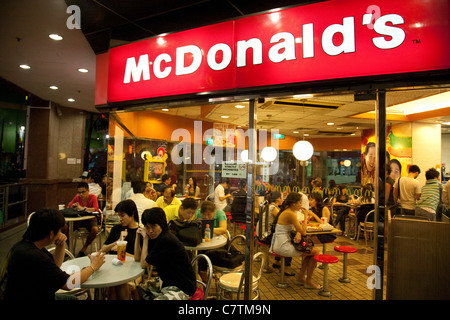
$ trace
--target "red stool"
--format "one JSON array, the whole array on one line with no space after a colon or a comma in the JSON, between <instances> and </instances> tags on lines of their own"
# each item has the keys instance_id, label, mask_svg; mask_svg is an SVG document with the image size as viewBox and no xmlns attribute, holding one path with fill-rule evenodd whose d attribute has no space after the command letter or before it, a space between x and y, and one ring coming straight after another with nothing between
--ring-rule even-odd
<instances>
[{"instance_id":1,"label":"red stool","mask_svg":"<svg viewBox=\"0 0 450 320\"><path fill-rule=\"evenodd\" d=\"M280 268L281 276L280 281L277 285L278 288L286 289L290 286L285 282L285 257L283 256L281 256L273 252L272 251L272 255L276 257L280 257L281 259L281 270Z\"/></svg>"},{"instance_id":2,"label":"red stool","mask_svg":"<svg viewBox=\"0 0 450 320\"><path fill-rule=\"evenodd\" d=\"M343 277L339 279L340 282L345 283L350 283L350 280L347 276L347 259L348 253L354 253L357 251L356 248L348 246L338 246L334 247L334 249L335 251L340 252L344 254L343 267Z\"/></svg>"},{"instance_id":3,"label":"red stool","mask_svg":"<svg viewBox=\"0 0 450 320\"><path fill-rule=\"evenodd\" d=\"M333 263L337 263L339 260L337 257L329 255L317 255L313 257L316 262L320 262L324 264L324 271L323 286L322 290L318 292L318 294L324 296L329 297L333 294L329 291L328 286L328 274L329 264Z\"/></svg>"},{"instance_id":4,"label":"red stool","mask_svg":"<svg viewBox=\"0 0 450 320\"><path fill-rule=\"evenodd\" d=\"M334 243L334 241L330 241L332 242L328 242L322 243L323 247L323 252L321 253L325 255L327 251L326 246L328 243ZM317 268L322 269L324 268L324 265L322 264Z\"/></svg>"}]
</instances>

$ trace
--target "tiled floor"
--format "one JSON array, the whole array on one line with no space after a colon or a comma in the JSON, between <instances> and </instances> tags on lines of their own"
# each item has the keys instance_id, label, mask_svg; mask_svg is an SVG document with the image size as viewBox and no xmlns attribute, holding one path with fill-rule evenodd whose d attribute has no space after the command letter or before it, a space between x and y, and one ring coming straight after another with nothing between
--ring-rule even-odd
<instances>
[{"instance_id":1,"label":"tiled floor","mask_svg":"<svg viewBox=\"0 0 450 320\"><path fill-rule=\"evenodd\" d=\"M373 290L369 289L367 283L374 271L367 273L367 268L374 264L374 250L370 246L370 240L366 248L363 235L361 235L361 239L356 241L347 236L337 236L337 238L334 243L327 244L327 254L335 256L339 258L339 262L335 264L329 264L328 278L329 284L329 290L332 294L331 297L325 297L318 294L318 290L306 289L302 286L295 285L296 277L284 277L289 286L285 289L276 287L280 279L280 273L279 269L272 269L272 264L275 258L269 254L269 265L272 270L272 273L263 273L259 286L260 290L261 300L373 300ZM343 254L333 250L336 245L351 246L357 249L356 253L348 254L348 261L347 274L351 281L350 283L342 283L337 280L343 276ZM313 281L319 284L323 284L323 269L316 267L313 276ZM294 273L298 274L300 269L301 257L293 258L291 267ZM255 264L253 268L255 275L259 268L259 264ZM210 291L210 295L215 295L215 289L213 285ZM322 245L318 245L320 253L322 253ZM234 229L229 228L230 232Z\"/></svg>"}]
</instances>

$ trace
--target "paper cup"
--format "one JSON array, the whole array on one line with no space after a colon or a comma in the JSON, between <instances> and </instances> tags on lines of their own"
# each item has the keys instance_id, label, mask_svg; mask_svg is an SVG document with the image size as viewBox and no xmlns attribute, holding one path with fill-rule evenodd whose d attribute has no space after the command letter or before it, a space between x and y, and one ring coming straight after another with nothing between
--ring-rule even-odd
<instances>
[{"instance_id":1,"label":"paper cup","mask_svg":"<svg viewBox=\"0 0 450 320\"><path fill-rule=\"evenodd\" d=\"M63 204L59 204L58 206L59 210L63 210L65 207L65 205Z\"/></svg>"},{"instance_id":2,"label":"paper cup","mask_svg":"<svg viewBox=\"0 0 450 320\"><path fill-rule=\"evenodd\" d=\"M321 218L322 224L327 224L328 223L328 219L325 217L323 217Z\"/></svg>"},{"instance_id":3,"label":"paper cup","mask_svg":"<svg viewBox=\"0 0 450 320\"><path fill-rule=\"evenodd\" d=\"M125 262L126 258L126 251L127 241L118 241L117 244L117 259L118 259L123 262Z\"/></svg>"}]
</instances>

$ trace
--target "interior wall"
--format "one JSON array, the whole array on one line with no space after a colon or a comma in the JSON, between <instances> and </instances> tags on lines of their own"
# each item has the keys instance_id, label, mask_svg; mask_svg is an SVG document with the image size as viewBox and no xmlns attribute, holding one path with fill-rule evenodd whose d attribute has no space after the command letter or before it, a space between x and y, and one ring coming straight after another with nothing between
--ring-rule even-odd
<instances>
[{"instance_id":1,"label":"interior wall","mask_svg":"<svg viewBox=\"0 0 450 320\"><path fill-rule=\"evenodd\" d=\"M412 122L412 164L418 165L421 170L421 173L417 179L423 186L426 182L425 173L429 168L440 168L441 162L441 124L431 124L416 122Z\"/></svg>"}]
</instances>

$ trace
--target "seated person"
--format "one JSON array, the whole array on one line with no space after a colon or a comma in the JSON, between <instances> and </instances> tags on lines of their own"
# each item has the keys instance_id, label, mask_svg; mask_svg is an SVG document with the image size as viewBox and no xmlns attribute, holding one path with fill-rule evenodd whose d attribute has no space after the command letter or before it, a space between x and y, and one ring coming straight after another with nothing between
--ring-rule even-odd
<instances>
[{"instance_id":1,"label":"seated person","mask_svg":"<svg viewBox=\"0 0 450 320\"><path fill-rule=\"evenodd\" d=\"M338 192L333 199L333 207L335 208L337 216L335 220L332 224L336 227L340 223L340 229L345 232L345 220L350 211L350 207L344 206L339 207L339 205L348 204L352 204L352 197L349 196L347 186L342 184L343 185L339 185L339 190Z\"/></svg>"},{"instance_id":2,"label":"seated person","mask_svg":"<svg viewBox=\"0 0 450 320\"><path fill-rule=\"evenodd\" d=\"M160 299L164 299L164 293L168 290L175 292L178 299L188 299L196 292L196 277L190 260L183 244L169 231L165 214L162 208L155 207L150 209L145 210L142 216L142 222L144 226L138 229L135 244L135 261L140 262L142 268L146 268L152 265L157 268L158 274L162 281L162 288L161 292L153 292L154 296L148 298ZM141 238L143 239L141 246Z\"/></svg>"},{"instance_id":3,"label":"seated person","mask_svg":"<svg viewBox=\"0 0 450 320\"><path fill-rule=\"evenodd\" d=\"M214 219L214 233L220 235L225 235L226 237L227 231L227 219L226 215L224 211L219 209L216 210L215 204L211 201L206 200L202 203L201 207L197 210L196 215L196 219Z\"/></svg>"},{"instance_id":4,"label":"seated person","mask_svg":"<svg viewBox=\"0 0 450 320\"><path fill-rule=\"evenodd\" d=\"M172 220L188 221L193 219L195 217L195 213L197 208L197 201L193 198L186 198L182 201L180 206L174 205L170 205L164 208L164 211L166 215L167 223L168 223Z\"/></svg>"},{"instance_id":5,"label":"seated person","mask_svg":"<svg viewBox=\"0 0 450 320\"><path fill-rule=\"evenodd\" d=\"M136 205L132 200L128 199L122 201L117 204L114 210L117 213L119 217L120 224L114 226L111 230L109 235L100 251L106 253L117 254L117 241L122 240L127 241L126 252L129 255L134 255L136 232L139 226L139 217ZM128 283L117 286L108 288L108 300L129 300L130 296L130 291Z\"/></svg>"},{"instance_id":6,"label":"seated person","mask_svg":"<svg viewBox=\"0 0 450 320\"><path fill-rule=\"evenodd\" d=\"M239 181L239 189L237 192L233 193L233 201L231 205L230 212L230 213L232 217L232 222L245 223L246 221L246 216L247 194L247 183L245 179Z\"/></svg>"},{"instance_id":7,"label":"seated person","mask_svg":"<svg viewBox=\"0 0 450 320\"><path fill-rule=\"evenodd\" d=\"M309 196L310 211L309 213L310 217L314 218L315 222L322 223L321 218L323 217L327 218L328 224L330 220L330 212L328 208L324 205L321 193L311 193ZM317 239L321 243L328 243L332 242L337 238L336 234L320 234L313 237L313 240ZM314 242L317 243L317 241Z\"/></svg>"},{"instance_id":8,"label":"seated person","mask_svg":"<svg viewBox=\"0 0 450 320\"><path fill-rule=\"evenodd\" d=\"M81 211L94 212L99 212L97 198L94 194L89 194L89 185L85 182L80 182L77 186L77 194L67 206ZM99 230L98 225L97 219L93 215L92 219L74 222L74 230L81 228L86 228L89 232L89 234L84 245L78 254L79 257L86 255L86 251L88 247L95 239ZM67 224L62 228L62 232L69 238L69 229Z\"/></svg>"},{"instance_id":9,"label":"seated person","mask_svg":"<svg viewBox=\"0 0 450 320\"><path fill-rule=\"evenodd\" d=\"M154 185L150 182L146 182L145 189L143 193L145 197L151 200L156 202L157 198L157 193L153 186Z\"/></svg>"},{"instance_id":10,"label":"seated person","mask_svg":"<svg viewBox=\"0 0 450 320\"><path fill-rule=\"evenodd\" d=\"M159 197L156 201L156 206L159 207L163 209L169 205L174 205L178 206L181 205L181 201L177 198L175 196L175 192L172 188L168 187L166 187L163 192L163 195Z\"/></svg>"},{"instance_id":11,"label":"seated person","mask_svg":"<svg viewBox=\"0 0 450 320\"><path fill-rule=\"evenodd\" d=\"M42 300L68 299L67 295L56 295L56 291L60 289L69 290L75 288L74 283L82 284L99 268L105 263L104 254L89 256L90 262L89 266L75 273L71 276L60 269L65 257L66 236L60 232L65 223L64 217L59 211L52 209L40 209L31 216L28 227L22 239L12 247L7 256L7 265L0 278L0 282L5 285L4 300L19 300L23 301ZM47 251L46 247L52 244L56 246L53 255ZM69 295L69 298L75 299L77 298Z\"/></svg>"},{"instance_id":12,"label":"seated person","mask_svg":"<svg viewBox=\"0 0 450 320\"><path fill-rule=\"evenodd\" d=\"M190 197L199 197L200 195L200 189L198 185L197 184L197 179L194 177L190 177L188 181L188 183L185 187L185 195L189 196Z\"/></svg>"},{"instance_id":13,"label":"seated person","mask_svg":"<svg viewBox=\"0 0 450 320\"><path fill-rule=\"evenodd\" d=\"M145 197L144 193L146 188L146 186L145 182L138 180L140 181L132 181L133 196L128 199L132 200L135 203L138 211L139 217L140 217L145 209L149 209L156 206L156 205L155 201L148 199L150 198Z\"/></svg>"}]
</instances>

